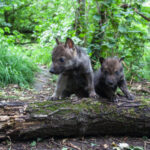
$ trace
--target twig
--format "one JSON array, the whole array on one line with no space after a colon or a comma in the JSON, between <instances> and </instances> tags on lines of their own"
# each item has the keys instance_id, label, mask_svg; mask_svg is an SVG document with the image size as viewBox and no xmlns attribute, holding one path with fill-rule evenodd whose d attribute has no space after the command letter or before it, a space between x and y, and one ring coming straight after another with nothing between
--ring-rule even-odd
<instances>
[{"instance_id":1,"label":"twig","mask_svg":"<svg viewBox=\"0 0 150 150\"><path fill-rule=\"evenodd\" d=\"M99 15L100 13L100 7L98 2L96 1L97 9Z\"/></svg>"},{"instance_id":2,"label":"twig","mask_svg":"<svg viewBox=\"0 0 150 150\"><path fill-rule=\"evenodd\" d=\"M51 140L51 144L52 143L60 147L63 147L63 145L56 142L53 141L55 140ZM67 147L67 146L66 145L66 147Z\"/></svg>"},{"instance_id":3,"label":"twig","mask_svg":"<svg viewBox=\"0 0 150 150\"><path fill-rule=\"evenodd\" d=\"M150 95L150 91L146 89L140 89L139 91L146 93L149 93Z\"/></svg>"},{"instance_id":4,"label":"twig","mask_svg":"<svg viewBox=\"0 0 150 150\"><path fill-rule=\"evenodd\" d=\"M141 101L128 100L126 100L118 99L119 102L132 103L136 103Z\"/></svg>"},{"instance_id":5,"label":"twig","mask_svg":"<svg viewBox=\"0 0 150 150\"><path fill-rule=\"evenodd\" d=\"M75 145L71 143L64 143L65 146L68 146L72 148L77 150L81 150L81 148L80 148Z\"/></svg>"},{"instance_id":6,"label":"twig","mask_svg":"<svg viewBox=\"0 0 150 150\"><path fill-rule=\"evenodd\" d=\"M147 17L138 11L137 8L132 8L135 12L143 18L148 21L150 21L150 18ZM130 6L132 5L124 4L120 6L125 9L126 9L130 7L132 7Z\"/></svg>"},{"instance_id":7,"label":"twig","mask_svg":"<svg viewBox=\"0 0 150 150\"><path fill-rule=\"evenodd\" d=\"M136 105L121 105L118 107L137 107L142 106L146 106L148 105L138 104Z\"/></svg>"},{"instance_id":8,"label":"twig","mask_svg":"<svg viewBox=\"0 0 150 150\"><path fill-rule=\"evenodd\" d=\"M62 147L73 148L71 146L62 144L56 142L55 143L53 138L50 142L62 148ZM78 150L78 149L77 148L77 150Z\"/></svg>"},{"instance_id":9,"label":"twig","mask_svg":"<svg viewBox=\"0 0 150 150\"><path fill-rule=\"evenodd\" d=\"M11 150L12 146L12 142L10 136L7 136L7 137L9 140L10 144L7 144L11 147L8 148Z\"/></svg>"},{"instance_id":10,"label":"twig","mask_svg":"<svg viewBox=\"0 0 150 150\"><path fill-rule=\"evenodd\" d=\"M39 106L42 108L46 108L51 106L61 104L65 102L56 102L54 103L49 105Z\"/></svg>"},{"instance_id":11,"label":"twig","mask_svg":"<svg viewBox=\"0 0 150 150\"><path fill-rule=\"evenodd\" d=\"M144 150L149 150L146 148L148 143L149 145L150 143L150 142L146 141L144 141Z\"/></svg>"},{"instance_id":12,"label":"twig","mask_svg":"<svg viewBox=\"0 0 150 150\"><path fill-rule=\"evenodd\" d=\"M133 81L133 77L134 78L132 75L129 85L131 86Z\"/></svg>"},{"instance_id":13,"label":"twig","mask_svg":"<svg viewBox=\"0 0 150 150\"><path fill-rule=\"evenodd\" d=\"M127 72L131 71L130 70L129 68L124 61L122 62L125 67L126 69L127 67Z\"/></svg>"},{"instance_id":14,"label":"twig","mask_svg":"<svg viewBox=\"0 0 150 150\"><path fill-rule=\"evenodd\" d=\"M138 14L143 18L148 21L150 21L150 18L146 17L146 16L139 12L138 11L135 7L134 11Z\"/></svg>"},{"instance_id":15,"label":"twig","mask_svg":"<svg viewBox=\"0 0 150 150\"><path fill-rule=\"evenodd\" d=\"M61 111L66 110L75 110L71 108L61 108L59 109L58 109L47 115L50 116L51 116Z\"/></svg>"}]
</instances>

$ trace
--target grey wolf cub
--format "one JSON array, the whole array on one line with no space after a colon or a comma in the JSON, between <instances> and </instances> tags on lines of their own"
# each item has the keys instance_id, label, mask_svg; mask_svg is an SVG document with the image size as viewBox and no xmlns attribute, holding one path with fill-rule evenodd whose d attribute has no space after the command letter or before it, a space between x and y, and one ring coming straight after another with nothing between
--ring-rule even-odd
<instances>
[{"instance_id":1,"label":"grey wolf cub","mask_svg":"<svg viewBox=\"0 0 150 150\"><path fill-rule=\"evenodd\" d=\"M116 97L115 93L117 89L117 87L119 87L127 98L133 101L134 97L128 90L126 83L125 77L124 75L122 63L121 63L124 58L121 58L119 59L115 57L113 58L109 58L105 59L101 57L100 59L101 67L96 73L95 71L94 77L94 81L95 89L96 93L100 96L105 97L113 101L117 100Z\"/></svg>"},{"instance_id":2,"label":"grey wolf cub","mask_svg":"<svg viewBox=\"0 0 150 150\"><path fill-rule=\"evenodd\" d=\"M79 97L95 97L96 95L94 87L94 78L90 60L89 58L82 48L75 45L72 39L68 38L67 38L65 43L61 43L57 38L56 40L57 46L53 49L52 54L52 64L50 69L50 73L56 74L60 74L58 79L56 88L53 95L48 99L55 100L61 98L69 97L71 94L75 94Z\"/></svg>"}]
</instances>

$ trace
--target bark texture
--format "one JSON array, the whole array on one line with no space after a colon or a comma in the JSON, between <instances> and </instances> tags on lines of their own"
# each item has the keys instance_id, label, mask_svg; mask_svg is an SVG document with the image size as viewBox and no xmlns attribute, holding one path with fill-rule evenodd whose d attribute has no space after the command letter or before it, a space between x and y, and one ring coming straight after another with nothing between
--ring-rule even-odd
<instances>
[{"instance_id":1,"label":"bark texture","mask_svg":"<svg viewBox=\"0 0 150 150\"><path fill-rule=\"evenodd\" d=\"M37 102L33 103L9 102L0 102L0 139L10 138L16 140L27 140L39 137L41 138L52 137L60 137L83 136L89 136L112 135L119 135L142 136L150 136L150 103L145 100L127 101L123 100L116 104L107 102L108 101L102 100L83 99L77 101L69 100L49 101Z\"/></svg>"}]
</instances>

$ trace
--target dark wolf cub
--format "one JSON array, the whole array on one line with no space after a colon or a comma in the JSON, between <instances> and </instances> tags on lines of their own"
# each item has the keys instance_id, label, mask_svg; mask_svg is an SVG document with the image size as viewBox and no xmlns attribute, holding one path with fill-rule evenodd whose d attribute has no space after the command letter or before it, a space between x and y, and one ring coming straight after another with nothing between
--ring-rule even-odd
<instances>
[{"instance_id":1,"label":"dark wolf cub","mask_svg":"<svg viewBox=\"0 0 150 150\"><path fill-rule=\"evenodd\" d=\"M122 63L121 63L124 58L121 58L119 59L115 57L113 58L109 58L105 59L101 57L100 59L101 67L96 73L95 71L94 78L95 90L98 95L104 97L105 97L113 101L117 100L116 97L115 93L117 89L117 87L119 87L127 98L131 100L135 99L134 98L134 96L129 92L127 87L126 82L124 75Z\"/></svg>"},{"instance_id":2,"label":"dark wolf cub","mask_svg":"<svg viewBox=\"0 0 150 150\"><path fill-rule=\"evenodd\" d=\"M55 100L61 98L69 97L71 94L75 94L79 97L95 97L96 95L94 87L94 78L90 60L89 58L82 48L75 45L71 38L67 38L65 43L61 43L57 38L56 40L57 46L53 49L52 56L52 64L50 69L50 73L56 74L60 74L58 79L56 88L54 94L48 99Z\"/></svg>"}]
</instances>

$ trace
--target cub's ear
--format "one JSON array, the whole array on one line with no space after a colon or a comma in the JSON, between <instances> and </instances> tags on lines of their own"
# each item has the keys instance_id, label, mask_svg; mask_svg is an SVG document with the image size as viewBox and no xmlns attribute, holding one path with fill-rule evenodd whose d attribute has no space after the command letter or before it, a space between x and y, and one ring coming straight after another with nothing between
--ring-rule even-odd
<instances>
[{"instance_id":1,"label":"cub's ear","mask_svg":"<svg viewBox=\"0 0 150 150\"><path fill-rule=\"evenodd\" d=\"M72 39L71 38L67 38L65 43L65 47L67 47L71 49L74 47L74 43Z\"/></svg>"},{"instance_id":2,"label":"cub's ear","mask_svg":"<svg viewBox=\"0 0 150 150\"><path fill-rule=\"evenodd\" d=\"M119 62L123 61L125 58L126 57L121 57L119 60Z\"/></svg>"},{"instance_id":3,"label":"cub's ear","mask_svg":"<svg viewBox=\"0 0 150 150\"><path fill-rule=\"evenodd\" d=\"M100 57L99 60L101 64L102 65L105 60L103 57Z\"/></svg>"},{"instance_id":4,"label":"cub's ear","mask_svg":"<svg viewBox=\"0 0 150 150\"><path fill-rule=\"evenodd\" d=\"M58 46L61 42L57 39L59 38L55 38L57 44Z\"/></svg>"}]
</instances>

